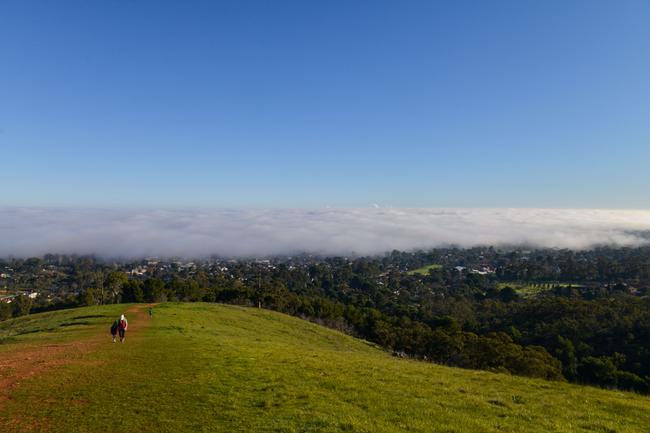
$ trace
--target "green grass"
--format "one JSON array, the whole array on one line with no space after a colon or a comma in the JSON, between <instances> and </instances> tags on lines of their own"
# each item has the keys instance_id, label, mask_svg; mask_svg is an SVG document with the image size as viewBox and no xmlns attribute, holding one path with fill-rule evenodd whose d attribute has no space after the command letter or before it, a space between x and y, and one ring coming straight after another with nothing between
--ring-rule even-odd
<instances>
[{"instance_id":1,"label":"green grass","mask_svg":"<svg viewBox=\"0 0 650 433\"><path fill-rule=\"evenodd\" d=\"M532 432L647 432L650 425L650 398L633 394L484 372L464 370L396 358L370 344L296 318L264 310L209 304L164 304L158 307L149 327L131 330L125 344L106 343L85 356L82 362L73 362L24 380L13 390L11 399L0 403L0 431L113 432ZM93 332L106 333L109 323L59 327L74 317L104 314L111 317L122 308L111 306L53 313L44 318L28 318L30 329L37 325L50 330L42 334L47 340L85 338ZM40 333L18 335L19 344L37 344Z\"/></svg>"},{"instance_id":2,"label":"green grass","mask_svg":"<svg viewBox=\"0 0 650 433\"><path fill-rule=\"evenodd\" d=\"M572 283L555 282L543 283L529 283L507 282L499 283L497 287L501 289L506 287L510 287L516 290L518 294L524 297L533 297L543 293L549 291L558 286L563 287L572 287L579 288L583 285Z\"/></svg>"},{"instance_id":3,"label":"green grass","mask_svg":"<svg viewBox=\"0 0 650 433\"><path fill-rule=\"evenodd\" d=\"M81 309L73 309L36 314L0 322L0 353L13 348L6 343L28 343L32 341L42 344L50 342L62 342L90 335L96 334L96 326L104 325L108 329L110 321L129 308L129 304L116 305L99 307L88 307Z\"/></svg>"},{"instance_id":4,"label":"green grass","mask_svg":"<svg viewBox=\"0 0 650 433\"><path fill-rule=\"evenodd\" d=\"M409 275L429 275L429 270L432 269L441 269L443 265L435 264L431 264L426 266L419 268L407 271L408 276Z\"/></svg>"}]
</instances>

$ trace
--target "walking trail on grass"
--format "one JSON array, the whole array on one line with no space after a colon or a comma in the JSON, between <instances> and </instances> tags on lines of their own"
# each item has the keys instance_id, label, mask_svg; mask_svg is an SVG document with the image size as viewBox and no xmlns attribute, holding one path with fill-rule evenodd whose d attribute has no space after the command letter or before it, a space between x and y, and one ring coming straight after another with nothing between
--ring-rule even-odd
<instances>
[{"instance_id":1,"label":"walking trail on grass","mask_svg":"<svg viewBox=\"0 0 650 433\"><path fill-rule=\"evenodd\" d=\"M70 342L56 344L36 345L29 345L21 347L14 351L8 353L0 354L0 412L4 403L12 398L12 394L20 385L23 380L54 370L58 367L72 363L92 365L96 365L100 362L86 359L88 354L107 344L111 344L110 335L107 330L111 323L108 323L98 329L96 333L90 337ZM129 321L129 327L126 335L127 339L123 345L133 341L132 336L137 341L138 333L151 324L145 310L150 306L135 306L126 310L126 314Z\"/></svg>"}]
</instances>

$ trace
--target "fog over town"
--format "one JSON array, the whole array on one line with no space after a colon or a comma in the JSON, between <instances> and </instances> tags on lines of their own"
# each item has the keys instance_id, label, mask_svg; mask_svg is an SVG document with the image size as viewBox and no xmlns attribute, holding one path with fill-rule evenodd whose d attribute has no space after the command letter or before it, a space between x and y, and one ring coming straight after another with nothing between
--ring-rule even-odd
<instances>
[{"instance_id":1,"label":"fog over town","mask_svg":"<svg viewBox=\"0 0 650 433\"><path fill-rule=\"evenodd\" d=\"M639 246L649 243L650 211L632 210L510 209L458 209L390 208L374 207L360 208L282 209L125 209L4 207L0 211L0 256L25 257L52 253L75 254L95 254L99 256L133 258L148 256L201 257L216 255L231 257L260 256L297 253L371 255L395 249L407 250L455 245L459 247L523 245L538 247L585 249L601 245L622 246Z\"/></svg>"}]
</instances>

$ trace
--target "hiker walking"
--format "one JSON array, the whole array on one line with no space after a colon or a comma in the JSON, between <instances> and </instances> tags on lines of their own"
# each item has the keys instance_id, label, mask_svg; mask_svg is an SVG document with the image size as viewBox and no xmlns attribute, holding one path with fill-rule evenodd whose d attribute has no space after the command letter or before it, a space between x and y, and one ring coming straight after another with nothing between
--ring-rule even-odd
<instances>
[{"instance_id":1,"label":"hiker walking","mask_svg":"<svg viewBox=\"0 0 650 433\"><path fill-rule=\"evenodd\" d=\"M118 329L120 338L120 342L123 342L125 339L125 333L128 327L128 322L124 315L125 314L122 314L118 323Z\"/></svg>"},{"instance_id":2,"label":"hiker walking","mask_svg":"<svg viewBox=\"0 0 650 433\"><path fill-rule=\"evenodd\" d=\"M116 337L118 333L119 321L117 318L113 323L110 329L110 330L112 337L112 342L115 343L116 341Z\"/></svg>"},{"instance_id":3,"label":"hiker walking","mask_svg":"<svg viewBox=\"0 0 650 433\"><path fill-rule=\"evenodd\" d=\"M148 310L149 317L152 318L153 314L153 309L151 306Z\"/></svg>"}]
</instances>

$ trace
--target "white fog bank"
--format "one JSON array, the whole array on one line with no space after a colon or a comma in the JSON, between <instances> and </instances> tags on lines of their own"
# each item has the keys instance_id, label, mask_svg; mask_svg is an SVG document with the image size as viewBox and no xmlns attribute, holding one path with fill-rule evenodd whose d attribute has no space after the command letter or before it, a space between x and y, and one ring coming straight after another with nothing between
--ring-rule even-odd
<instances>
[{"instance_id":1,"label":"white fog bank","mask_svg":"<svg viewBox=\"0 0 650 433\"><path fill-rule=\"evenodd\" d=\"M147 256L183 257L228 256L264 256L276 254L312 253L332 255L339 254L376 254L394 249L405 250L452 245L467 247L481 245L521 245L581 249L602 245L637 246L650 242L638 232L650 230L650 211L638 210L480 209L406 209L384 208L328 209L213 209L145 210L35 208L0 208L0 257L40 256L47 253L94 254L101 256L137 258Z\"/></svg>"}]
</instances>

